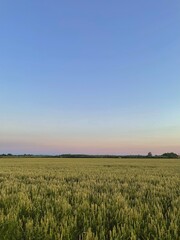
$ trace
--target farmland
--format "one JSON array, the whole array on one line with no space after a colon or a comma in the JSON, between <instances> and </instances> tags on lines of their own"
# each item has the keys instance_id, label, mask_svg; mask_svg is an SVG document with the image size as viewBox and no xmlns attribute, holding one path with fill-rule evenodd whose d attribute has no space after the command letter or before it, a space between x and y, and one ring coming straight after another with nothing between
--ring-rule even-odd
<instances>
[{"instance_id":1,"label":"farmland","mask_svg":"<svg viewBox=\"0 0 180 240\"><path fill-rule=\"evenodd\" d=\"M0 239L3 240L42 240L96 240L147 239L178 240L180 235L180 160L160 159L85 159L31 158L0 158Z\"/></svg>"}]
</instances>

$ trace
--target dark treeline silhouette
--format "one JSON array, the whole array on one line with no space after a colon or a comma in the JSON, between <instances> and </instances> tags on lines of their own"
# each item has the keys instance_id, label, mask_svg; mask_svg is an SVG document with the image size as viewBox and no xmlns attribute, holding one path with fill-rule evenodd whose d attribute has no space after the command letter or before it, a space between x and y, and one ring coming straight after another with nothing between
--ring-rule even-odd
<instances>
[{"instance_id":1,"label":"dark treeline silhouette","mask_svg":"<svg viewBox=\"0 0 180 240\"><path fill-rule=\"evenodd\" d=\"M165 153L161 155L163 158L178 158L179 157L176 153L170 152L172 153Z\"/></svg>"},{"instance_id":2,"label":"dark treeline silhouette","mask_svg":"<svg viewBox=\"0 0 180 240\"><path fill-rule=\"evenodd\" d=\"M157 158L164 159L168 158L175 159L179 158L178 154L172 152L168 153L164 153L161 155L154 155L154 157L150 151L147 155L99 155L81 154L69 154L51 155L41 155L29 154L25 154L15 155L10 153L6 154L0 154L0 158L16 158L14 157L23 158L137 158L141 159L146 158Z\"/></svg>"}]
</instances>

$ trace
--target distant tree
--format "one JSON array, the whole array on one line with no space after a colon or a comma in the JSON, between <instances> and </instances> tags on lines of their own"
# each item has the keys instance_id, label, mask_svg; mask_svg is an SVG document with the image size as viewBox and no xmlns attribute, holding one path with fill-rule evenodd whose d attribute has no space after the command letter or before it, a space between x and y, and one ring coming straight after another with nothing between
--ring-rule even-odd
<instances>
[{"instance_id":1,"label":"distant tree","mask_svg":"<svg viewBox=\"0 0 180 240\"><path fill-rule=\"evenodd\" d=\"M169 153L165 153L161 155L161 157L166 158L178 158L179 156L175 153L171 152Z\"/></svg>"},{"instance_id":2,"label":"distant tree","mask_svg":"<svg viewBox=\"0 0 180 240\"><path fill-rule=\"evenodd\" d=\"M151 152L149 152L147 156L148 157L152 157L153 156Z\"/></svg>"}]
</instances>

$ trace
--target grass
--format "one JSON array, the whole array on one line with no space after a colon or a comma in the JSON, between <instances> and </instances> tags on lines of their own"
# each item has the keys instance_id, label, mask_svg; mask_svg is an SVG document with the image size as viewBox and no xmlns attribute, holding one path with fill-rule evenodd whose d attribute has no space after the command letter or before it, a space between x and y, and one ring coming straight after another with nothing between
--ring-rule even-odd
<instances>
[{"instance_id":1,"label":"grass","mask_svg":"<svg viewBox=\"0 0 180 240\"><path fill-rule=\"evenodd\" d=\"M32 159L24 158L2 158L0 161L0 240L26 240L30 239L39 240L96 240L147 239L178 240L180 235L180 160L161 159L63 159L49 158L45 159L41 158Z\"/></svg>"}]
</instances>

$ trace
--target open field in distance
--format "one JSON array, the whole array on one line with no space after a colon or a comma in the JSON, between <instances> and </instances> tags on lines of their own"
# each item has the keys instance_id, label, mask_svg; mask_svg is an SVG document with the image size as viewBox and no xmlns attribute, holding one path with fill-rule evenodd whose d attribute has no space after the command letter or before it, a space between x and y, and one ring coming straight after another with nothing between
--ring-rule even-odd
<instances>
[{"instance_id":1,"label":"open field in distance","mask_svg":"<svg viewBox=\"0 0 180 240\"><path fill-rule=\"evenodd\" d=\"M178 240L180 235L180 160L166 159L162 160L158 159L93 159L23 158L0 158L0 240L32 240L96 240L149 239Z\"/></svg>"}]
</instances>

